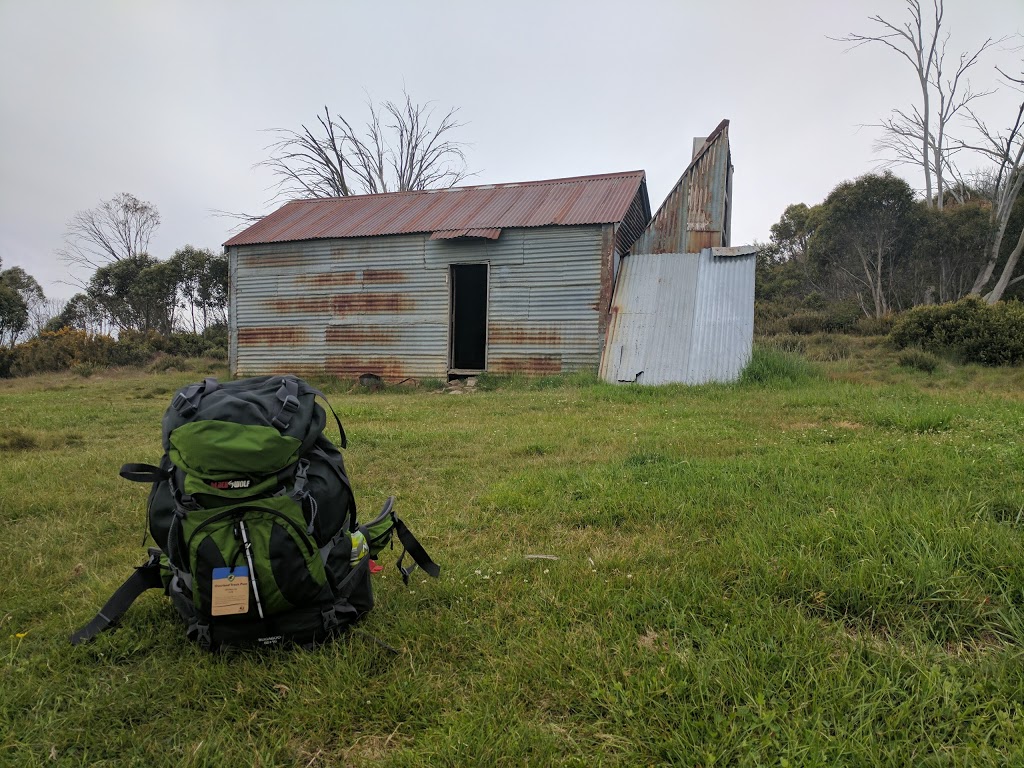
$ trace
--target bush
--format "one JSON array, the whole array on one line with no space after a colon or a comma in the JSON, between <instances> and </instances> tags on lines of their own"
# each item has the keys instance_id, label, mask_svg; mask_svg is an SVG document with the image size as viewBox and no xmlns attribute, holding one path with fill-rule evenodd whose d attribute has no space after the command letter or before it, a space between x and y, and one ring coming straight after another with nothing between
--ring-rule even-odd
<instances>
[{"instance_id":1,"label":"bush","mask_svg":"<svg viewBox=\"0 0 1024 768\"><path fill-rule=\"evenodd\" d=\"M829 325L828 316L824 311L800 311L789 316L786 320L786 326L789 332L793 334L807 335L824 332L828 329Z\"/></svg>"},{"instance_id":2,"label":"bush","mask_svg":"<svg viewBox=\"0 0 1024 768\"><path fill-rule=\"evenodd\" d=\"M849 338L841 335L824 334L817 338L817 347L811 357L816 361L831 362L847 359L852 355L852 346Z\"/></svg>"},{"instance_id":3,"label":"bush","mask_svg":"<svg viewBox=\"0 0 1024 768\"><path fill-rule=\"evenodd\" d=\"M13 350L0 348L0 378L10 378L14 375L13 368L16 356Z\"/></svg>"},{"instance_id":4,"label":"bush","mask_svg":"<svg viewBox=\"0 0 1024 768\"><path fill-rule=\"evenodd\" d=\"M771 304L762 301L755 304L755 329L759 334L768 335L790 334L807 335L819 333L844 333L854 331L858 321L863 315L857 304L845 301L827 303L818 293L812 293L798 305L790 301Z\"/></svg>"},{"instance_id":5,"label":"bush","mask_svg":"<svg viewBox=\"0 0 1024 768\"><path fill-rule=\"evenodd\" d=\"M804 355L807 350L807 343L805 339L799 336L793 335L782 335L780 334L765 340L765 347L796 355Z\"/></svg>"},{"instance_id":6,"label":"bush","mask_svg":"<svg viewBox=\"0 0 1024 768\"><path fill-rule=\"evenodd\" d=\"M892 313L879 318L863 316L859 317L853 327L853 331L859 335L864 336L887 336L891 331L895 321L895 317Z\"/></svg>"},{"instance_id":7,"label":"bush","mask_svg":"<svg viewBox=\"0 0 1024 768\"><path fill-rule=\"evenodd\" d=\"M209 334L173 334L165 337L157 333L124 332L118 339L98 334L93 335L81 330L66 328L54 332L44 331L34 338L9 350L0 350L0 378L46 372L73 371L86 376L98 370L111 367L143 367L155 359L181 360L185 358L206 357L227 359L226 334L215 331Z\"/></svg>"},{"instance_id":8,"label":"bush","mask_svg":"<svg viewBox=\"0 0 1024 768\"><path fill-rule=\"evenodd\" d=\"M911 348L903 351L897 357L898 364L902 367L910 368L922 371L930 374L936 371L940 367L940 362L939 358L931 353L915 348Z\"/></svg>"},{"instance_id":9,"label":"bush","mask_svg":"<svg viewBox=\"0 0 1024 768\"><path fill-rule=\"evenodd\" d=\"M917 347L933 353L952 354L962 361L991 365L1018 364L1024 362L1024 304L1017 302L1001 302L991 306L978 297L968 297L954 303L916 307L901 315L895 322L888 339L899 349Z\"/></svg>"}]
</instances>

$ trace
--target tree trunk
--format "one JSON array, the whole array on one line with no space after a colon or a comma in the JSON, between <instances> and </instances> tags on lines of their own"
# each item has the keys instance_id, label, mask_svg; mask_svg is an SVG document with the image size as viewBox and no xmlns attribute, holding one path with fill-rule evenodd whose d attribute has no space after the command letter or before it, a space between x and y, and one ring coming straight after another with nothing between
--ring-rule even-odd
<instances>
[{"instance_id":1,"label":"tree trunk","mask_svg":"<svg viewBox=\"0 0 1024 768\"><path fill-rule=\"evenodd\" d=\"M1006 263L993 291L988 295L987 299L988 303L993 304L1001 299L1006 289L1010 283L1018 261L1024 248L1024 229L1023 227L1020 236L1013 250L1009 255Z\"/></svg>"},{"instance_id":2,"label":"tree trunk","mask_svg":"<svg viewBox=\"0 0 1024 768\"><path fill-rule=\"evenodd\" d=\"M979 295L991 279L998 261L1002 242L1014 204L1024 185L1024 172L1020 172L1017 176L1004 201L997 198L993 205L993 213L996 229L993 241L990 248L989 257L970 290L970 295Z\"/></svg>"}]
</instances>

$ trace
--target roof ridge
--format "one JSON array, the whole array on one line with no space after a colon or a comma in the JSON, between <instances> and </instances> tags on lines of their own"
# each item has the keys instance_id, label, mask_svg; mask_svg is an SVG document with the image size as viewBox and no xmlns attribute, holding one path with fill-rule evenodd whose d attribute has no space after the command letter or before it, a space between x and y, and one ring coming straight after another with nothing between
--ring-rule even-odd
<instances>
[{"instance_id":1,"label":"roof ridge","mask_svg":"<svg viewBox=\"0 0 1024 768\"><path fill-rule=\"evenodd\" d=\"M626 178L636 176L645 177L646 171L642 169L638 170L615 172L600 174L529 181L491 183L467 186L428 189L424 190L410 190L380 193L371 193L356 195L329 197L299 198L289 201L285 204L300 203L315 203L329 201L337 201L362 198L379 198L385 196L436 194L440 192L516 187L525 186L538 186L564 184L606 179Z\"/></svg>"}]
</instances>

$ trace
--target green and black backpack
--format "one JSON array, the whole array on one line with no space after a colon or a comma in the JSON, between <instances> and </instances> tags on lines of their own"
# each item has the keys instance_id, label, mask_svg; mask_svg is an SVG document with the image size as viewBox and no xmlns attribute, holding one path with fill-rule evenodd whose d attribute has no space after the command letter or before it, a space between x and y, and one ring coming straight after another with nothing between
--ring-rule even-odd
<instances>
[{"instance_id":1,"label":"green and black backpack","mask_svg":"<svg viewBox=\"0 0 1024 768\"><path fill-rule=\"evenodd\" d=\"M210 378L177 391L163 419L163 457L159 466L127 463L119 472L125 479L153 484L148 501L149 532L158 546L92 620L70 638L77 645L113 625L144 590L162 587L186 623L188 637L210 651L225 646L266 645L289 642L310 646L350 627L374 606L369 564L396 534L404 549L397 564L405 582L417 564L435 578L440 570L394 512L392 498L373 522L358 525L355 500L339 449L325 436L326 412L315 400L324 394L294 376L272 376L222 383ZM340 421L332 409L343 448L347 441ZM406 552L414 562L404 567Z\"/></svg>"}]
</instances>

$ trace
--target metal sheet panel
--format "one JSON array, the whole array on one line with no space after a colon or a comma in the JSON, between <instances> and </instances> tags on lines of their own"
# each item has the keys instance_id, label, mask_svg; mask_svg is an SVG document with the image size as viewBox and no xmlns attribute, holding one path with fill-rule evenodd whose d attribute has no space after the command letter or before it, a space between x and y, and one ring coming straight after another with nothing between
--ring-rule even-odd
<instances>
[{"instance_id":1,"label":"metal sheet panel","mask_svg":"<svg viewBox=\"0 0 1024 768\"><path fill-rule=\"evenodd\" d=\"M752 351L754 312L755 257L753 252L735 256L716 256L708 249L702 252L695 307L694 331L688 366L688 383L725 382L736 380L750 359Z\"/></svg>"},{"instance_id":2,"label":"metal sheet panel","mask_svg":"<svg viewBox=\"0 0 1024 768\"><path fill-rule=\"evenodd\" d=\"M534 374L560 373L584 369L596 370L600 359L602 340L599 326L600 310L602 229L598 227L553 227L523 231L523 264L503 270L492 269L488 337L488 370L499 372L519 371Z\"/></svg>"},{"instance_id":3,"label":"metal sheet panel","mask_svg":"<svg viewBox=\"0 0 1024 768\"><path fill-rule=\"evenodd\" d=\"M231 365L235 375L254 375L283 371L351 377L373 372L390 380L408 378L445 378L449 368L449 264L490 263L488 313L488 371L549 373L597 367L601 353L600 310L602 226L505 230L497 241L479 239L429 240L426 234L238 246L228 249L231 274Z\"/></svg>"},{"instance_id":4,"label":"metal sheet panel","mask_svg":"<svg viewBox=\"0 0 1024 768\"><path fill-rule=\"evenodd\" d=\"M516 183L409 192L292 201L227 241L226 246L249 245L318 239L330 239L447 231L617 223L623 220L638 195L646 202L645 174L642 170L621 173Z\"/></svg>"},{"instance_id":5,"label":"metal sheet panel","mask_svg":"<svg viewBox=\"0 0 1024 768\"><path fill-rule=\"evenodd\" d=\"M369 372L392 377L441 377L447 366L448 296L446 273L431 273L423 268L425 235L338 241L315 241L231 248L229 253L234 275L231 340L237 351L232 367L237 375L253 375L289 370L302 374L331 374L352 377Z\"/></svg>"},{"instance_id":6,"label":"metal sheet panel","mask_svg":"<svg viewBox=\"0 0 1024 768\"><path fill-rule=\"evenodd\" d=\"M731 161L727 120L723 120L705 141L640 237L633 244L631 253L699 253L703 248L729 245Z\"/></svg>"},{"instance_id":7,"label":"metal sheet panel","mask_svg":"<svg viewBox=\"0 0 1024 768\"><path fill-rule=\"evenodd\" d=\"M601 365L601 376L608 381L634 381L645 384L684 383L692 384L735 380L750 358L753 330L754 255L715 256L709 248L698 254L641 254L623 259L613 300L612 317Z\"/></svg>"}]
</instances>

